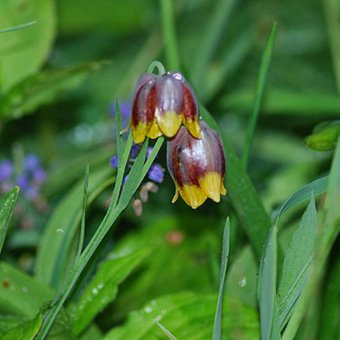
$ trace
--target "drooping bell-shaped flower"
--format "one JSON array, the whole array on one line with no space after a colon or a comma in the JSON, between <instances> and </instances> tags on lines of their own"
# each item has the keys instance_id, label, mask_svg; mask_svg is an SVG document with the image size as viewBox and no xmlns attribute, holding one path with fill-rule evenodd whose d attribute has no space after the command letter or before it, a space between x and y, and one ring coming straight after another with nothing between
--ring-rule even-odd
<instances>
[{"instance_id":1,"label":"drooping bell-shaped flower","mask_svg":"<svg viewBox=\"0 0 340 340\"><path fill-rule=\"evenodd\" d=\"M137 83L133 100L131 123L133 139L135 143L142 143L146 137L155 138L164 135L170 138L176 135L182 123L183 123L193 137L200 138L200 129L198 121L198 106L193 91L188 83L180 73L167 73L161 76L157 76L152 74L145 74L140 77Z\"/></svg>"},{"instance_id":2,"label":"drooping bell-shaped flower","mask_svg":"<svg viewBox=\"0 0 340 340\"><path fill-rule=\"evenodd\" d=\"M167 143L167 161L168 169L175 183L176 188L176 192L172 201L174 203L177 199L179 194L188 205L195 209L204 203L207 198L211 198L215 202L220 202L220 195L226 195L226 190L224 186L225 164L225 159L223 145L217 132L207 126L206 122L200 121L201 136L200 140L191 136L184 127L181 127L177 135Z\"/></svg>"}]
</instances>

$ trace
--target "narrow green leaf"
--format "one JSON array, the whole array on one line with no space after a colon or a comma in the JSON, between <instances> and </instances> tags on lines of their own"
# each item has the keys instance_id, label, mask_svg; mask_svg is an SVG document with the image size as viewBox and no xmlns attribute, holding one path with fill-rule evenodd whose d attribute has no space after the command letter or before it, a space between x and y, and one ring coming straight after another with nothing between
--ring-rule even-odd
<instances>
[{"instance_id":1,"label":"narrow green leaf","mask_svg":"<svg viewBox=\"0 0 340 340\"><path fill-rule=\"evenodd\" d=\"M335 151L332 163L328 186L327 194L325 203L325 207L327 214L327 222L336 227L334 231L339 230L340 224L340 210L336 202L340 202L340 136L337 141L337 145Z\"/></svg>"},{"instance_id":2,"label":"narrow green leaf","mask_svg":"<svg viewBox=\"0 0 340 340\"><path fill-rule=\"evenodd\" d=\"M340 257L338 257L334 266L332 267L330 275L327 278L325 282L324 297L322 305L320 306L322 311L321 315L319 339L338 339L340 334L339 326L340 322L340 306L339 302L340 296Z\"/></svg>"},{"instance_id":3,"label":"narrow green leaf","mask_svg":"<svg viewBox=\"0 0 340 340\"><path fill-rule=\"evenodd\" d=\"M315 205L314 196L312 196L309 204L305 211L289 245L284 258L280 283L278 291L278 300L280 316L279 317L280 328L283 329L290 314L305 285L308 275L310 266L314 252L317 221L317 214Z\"/></svg>"},{"instance_id":4,"label":"narrow green leaf","mask_svg":"<svg viewBox=\"0 0 340 340\"><path fill-rule=\"evenodd\" d=\"M212 338L214 340L218 340L222 339L222 308L224 293L225 281L227 269L229 253L230 241L230 223L229 216L226 220L224 229L222 245L222 256L221 261L220 278L218 298L216 308Z\"/></svg>"},{"instance_id":5,"label":"narrow green leaf","mask_svg":"<svg viewBox=\"0 0 340 340\"><path fill-rule=\"evenodd\" d=\"M328 117L340 117L340 100L339 95L335 94L315 92L301 93L285 90L287 89L269 89L266 92L266 97L263 103L262 107L267 116L269 115L292 116L300 116L305 117L318 116L323 118ZM226 110L237 110L241 112L249 112L252 108L255 96L252 91L247 89L248 90L240 90L227 95L221 99L220 106Z\"/></svg>"},{"instance_id":6,"label":"narrow green leaf","mask_svg":"<svg viewBox=\"0 0 340 340\"><path fill-rule=\"evenodd\" d=\"M276 36L277 27L277 23L274 23L267 41L265 49L263 54L257 82L255 97L252 113L249 117L245 143L242 155L242 163L245 169L247 167L250 153L253 142L254 135L261 104L266 80L271 58Z\"/></svg>"},{"instance_id":7,"label":"narrow green leaf","mask_svg":"<svg viewBox=\"0 0 340 340\"><path fill-rule=\"evenodd\" d=\"M36 317L34 319L25 321L16 325L16 326L6 331L6 333L2 335L0 334L2 340L26 339L34 339L35 335L37 334L42 322L42 316L39 312Z\"/></svg>"},{"instance_id":8,"label":"narrow green leaf","mask_svg":"<svg viewBox=\"0 0 340 340\"><path fill-rule=\"evenodd\" d=\"M187 293L180 293L173 295L166 296L151 301L140 310L135 311L130 314L126 323L121 326L116 327L104 337L108 340L132 339L136 340L143 339L164 339L164 332L156 325L160 322L168 330L179 339L188 339L205 340L211 338L217 296ZM231 338L240 339L259 339L258 326L258 318L255 309L243 305L237 300L225 297L223 305L223 314L229 316L225 318L223 325L223 333L231 336ZM235 333L236 337L232 337Z\"/></svg>"},{"instance_id":9,"label":"narrow green leaf","mask_svg":"<svg viewBox=\"0 0 340 340\"><path fill-rule=\"evenodd\" d=\"M30 276L6 263L2 262L0 264L0 282L3 282L0 286L0 311L21 316L26 316L30 318L38 313L43 303L48 301L53 298L54 292L52 289L45 284L39 282Z\"/></svg>"},{"instance_id":10,"label":"narrow green leaf","mask_svg":"<svg viewBox=\"0 0 340 340\"><path fill-rule=\"evenodd\" d=\"M326 192L329 180L329 176L325 176L318 179L304 186L291 195L274 214L274 221L278 222L278 220L282 214L292 207L302 203L307 202L310 198L312 194L316 197Z\"/></svg>"},{"instance_id":11,"label":"narrow green leaf","mask_svg":"<svg viewBox=\"0 0 340 340\"><path fill-rule=\"evenodd\" d=\"M90 169L88 164L85 169L84 181L83 194L82 216L81 218L80 233L78 247L77 253L75 261L77 261L81 254L83 248L85 233L86 213L87 202L88 196L88 187L89 173Z\"/></svg>"},{"instance_id":12,"label":"narrow green leaf","mask_svg":"<svg viewBox=\"0 0 340 340\"><path fill-rule=\"evenodd\" d=\"M119 101L116 101L116 106L115 123L115 127L117 152L117 156L118 160L121 160L123 155L124 145L122 134L122 118L121 114Z\"/></svg>"},{"instance_id":13,"label":"narrow green leaf","mask_svg":"<svg viewBox=\"0 0 340 340\"><path fill-rule=\"evenodd\" d=\"M191 78L195 86L199 91L200 95L205 96L205 80L207 76L209 66L219 44L222 35L226 36L226 28L229 23L232 12L238 1L236 0L220 0L215 3L215 8L209 20L207 20L207 28L202 37L199 48L194 55L194 59L192 63L191 70L192 70L190 80Z\"/></svg>"},{"instance_id":14,"label":"narrow green leaf","mask_svg":"<svg viewBox=\"0 0 340 340\"><path fill-rule=\"evenodd\" d=\"M163 35L166 59L167 59L167 65L168 69L175 71L180 71L180 64L178 52L178 46L176 37L175 26L174 10L172 4L173 0L160 0L161 14L162 21Z\"/></svg>"},{"instance_id":15,"label":"narrow green leaf","mask_svg":"<svg viewBox=\"0 0 340 340\"><path fill-rule=\"evenodd\" d=\"M59 287L63 282L67 271L73 266L75 253L72 250L72 245L75 239L80 221L81 221L83 200L82 199L84 188L83 182L81 180L57 206L46 227L38 248L35 271L38 280L53 286L55 288ZM110 175L112 171L108 165L103 168L92 173L89 178L88 191L88 202L91 203L94 199L104 188L102 184L107 185L105 181Z\"/></svg>"},{"instance_id":16,"label":"narrow green leaf","mask_svg":"<svg viewBox=\"0 0 340 340\"><path fill-rule=\"evenodd\" d=\"M242 166L241 162L227 137L220 132L221 137L225 148L227 161L226 168L226 186L233 205L240 219L252 245L258 257L260 258L267 235L268 230L271 224L270 218L266 212L258 194L257 193L248 175ZM220 130L219 126L209 112L201 105L200 109L202 116L211 127L218 131Z\"/></svg>"},{"instance_id":17,"label":"narrow green leaf","mask_svg":"<svg viewBox=\"0 0 340 340\"><path fill-rule=\"evenodd\" d=\"M261 261L260 265L258 283L258 293L260 316L261 338L263 340L268 340L272 338L273 321L275 313L276 301L276 287L277 265L277 228L274 223L269 232L268 237Z\"/></svg>"},{"instance_id":18,"label":"narrow green leaf","mask_svg":"<svg viewBox=\"0 0 340 340\"><path fill-rule=\"evenodd\" d=\"M5 239L7 233L7 229L13 213L15 207L19 192L19 187L15 187L4 195L4 196L0 201L0 254L2 249Z\"/></svg>"},{"instance_id":19,"label":"narrow green leaf","mask_svg":"<svg viewBox=\"0 0 340 340\"><path fill-rule=\"evenodd\" d=\"M134 252L130 254L118 257L109 258L102 263L100 265L95 275L89 283L76 306L76 307L72 314L74 314L73 321L73 333L78 336L93 320L95 316L105 308L108 304L114 300L118 292L118 286L136 267L145 257L149 251L143 250Z\"/></svg>"}]
</instances>

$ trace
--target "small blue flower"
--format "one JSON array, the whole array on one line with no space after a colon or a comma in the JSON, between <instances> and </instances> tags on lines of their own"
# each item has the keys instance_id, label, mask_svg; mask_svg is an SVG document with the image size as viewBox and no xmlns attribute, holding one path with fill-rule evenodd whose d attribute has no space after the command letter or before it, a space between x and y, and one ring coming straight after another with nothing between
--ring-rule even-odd
<instances>
[{"instance_id":1,"label":"small blue flower","mask_svg":"<svg viewBox=\"0 0 340 340\"><path fill-rule=\"evenodd\" d=\"M119 168L118 167L118 159L117 155L115 155L111 157L110 162L110 166L115 169Z\"/></svg>"},{"instance_id":2,"label":"small blue flower","mask_svg":"<svg viewBox=\"0 0 340 340\"><path fill-rule=\"evenodd\" d=\"M150 167L150 168L148 172L148 178L153 181L157 183L162 183L164 179L164 170L159 164L155 163Z\"/></svg>"},{"instance_id":3,"label":"small blue flower","mask_svg":"<svg viewBox=\"0 0 340 340\"><path fill-rule=\"evenodd\" d=\"M39 168L40 168L40 161L38 157L36 155L32 154L28 154L25 158L24 165L24 169L32 172Z\"/></svg>"}]
</instances>

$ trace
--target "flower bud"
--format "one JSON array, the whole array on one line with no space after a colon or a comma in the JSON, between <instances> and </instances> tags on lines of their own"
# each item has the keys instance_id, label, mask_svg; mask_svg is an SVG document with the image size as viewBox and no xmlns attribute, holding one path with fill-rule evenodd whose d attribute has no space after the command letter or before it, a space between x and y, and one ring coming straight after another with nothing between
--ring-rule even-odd
<instances>
[{"instance_id":1,"label":"flower bud","mask_svg":"<svg viewBox=\"0 0 340 340\"><path fill-rule=\"evenodd\" d=\"M176 135L182 123L183 123L192 135L197 138L200 138L200 128L198 122L198 106L195 97L191 88L180 73L167 73L161 76L157 76L150 74L145 74L140 77L137 83L133 101L131 123L133 139L135 143L142 143L146 137L156 138L163 134L170 138Z\"/></svg>"},{"instance_id":2,"label":"flower bud","mask_svg":"<svg viewBox=\"0 0 340 340\"><path fill-rule=\"evenodd\" d=\"M207 198L211 198L215 202L220 202L220 195L226 195L226 190L223 183L225 172L225 159L223 145L217 132L209 128L205 122L200 121L201 137L200 139L195 138L190 135L184 127L181 127L177 135L167 143L167 161L168 169L175 183L176 188L176 192L172 201L174 203L177 199L179 194L188 205L195 209L204 203Z\"/></svg>"}]
</instances>

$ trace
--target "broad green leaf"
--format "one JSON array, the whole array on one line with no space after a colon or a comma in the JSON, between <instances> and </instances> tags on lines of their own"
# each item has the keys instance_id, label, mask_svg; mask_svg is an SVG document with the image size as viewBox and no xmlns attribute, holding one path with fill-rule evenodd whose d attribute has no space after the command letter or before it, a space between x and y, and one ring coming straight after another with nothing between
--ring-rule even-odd
<instances>
[{"instance_id":1,"label":"broad green leaf","mask_svg":"<svg viewBox=\"0 0 340 340\"><path fill-rule=\"evenodd\" d=\"M118 292L118 286L136 267L144 259L148 252L148 251L144 249L127 255L116 257L113 254L99 266L98 270L93 278L89 283L72 313L74 315L73 320L73 331L75 335L79 335L91 322L97 314L103 310L108 304L114 300Z\"/></svg>"},{"instance_id":2,"label":"broad green leaf","mask_svg":"<svg viewBox=\"0 0 340 340\"><path fill-rule=\"evenodd\" d=\"M36 280L32 277L8 264L1 262L0 265L0 282L3 282L0 286L0 311L16 315L31 317L39 312L39 310L43 304L53 298L54 294L53 290L46 285Z\"/></svg>"},{"instance_id":3,"label":"broad green leaf","mask_svg":"<svg viewBox=\"0 0 340 340\"><path fill-rule=\"evenodd\" d=\"M279 319L281 330L285 326L287 319L302 291L308 278L308 273L313 256L314 251L317 221L317 215L313 196L295 232L286 252L283 263L281 278L278 291L278 300L280 316Z\"/></svg>"},{"instance_id":4,"label":"broad green leaf","mask_svg":"<svg viewBox=\"0 0 340 340\"><path fill-rule=\"evenodd\" d=\"M35 73L42 65L45 61L51 48L55 33L55 12L54 1L50 0L2 0L0 3L0 27L4 28L17 26L32 21L36 21L36 24L22 29L9 32L1 36L0 43L0 92L4 93L25 78Z\"/></svg>"},{"instance_id":5,"label":"broad green leaf","mask_svg":"<svg viewBox=\"0 0 340 340\"><path fill-rule=\"evenodd\" d=\"M76 86L87 74L100 68L101 63L97 62L93 62L72 67L66 69L45 71L35 75L31 76L12 88L2 99L0 103L0 118L7 120L17 118L34 111L40 106L51 102L57 98L62 93Z\"/></svg>"},{"instance_id":6,"label":"broad green leaf","mask_svg":"<svg viewBox=\"0 0 340 340\"><path fill-rule=\"evenodd\" d=\"M34 339L34 338L38 331L42 322L42 316L39 312L35 318L31 320L27 320L17 324L15 327L9 329L3 334L1 334L1 329L0 331L0 335L2 340L27 339Z\"/></svg>"},{"instance_id":7,"label":"broad green leaf","mask_svg":"<svg viewBox=\"0 0 340 340\"><path fill-rule=\"evenodd\" d=\"M19 192L19 187L15 187L4 195L4 196L0 201L0 254L2 249L7 232L7 229L13 213L16 203Z\"/></svg>"},{"instance_id":8,"label":"broad green leaf","mask_svg":"<svg viewBox=\"0 0 340 340\"><path fill-rule=\"evenodd\" d=\"M257 302L256 297L257 267L258 266L253 250L247 245L244 249L239 252L237 256L233 261L229 269L226 284L226 294L241 301L245 304L256 308Z\"/></svg>"},{"instance_id":9,"label":"broad green leaf","mask_svg":"<svg viewBox=\"0 0 340 340\"><path fill-rule=\"evenodd\" d=\"M210 295L186 293L180 293L175 295L171 295L151 301L140 310L131 313L126 323L122 326L115 328L106 335L104 339L109 340L132 339L136 340L143 339L147 340L160 339L164 338L163 331L156 325L159 323L163 326L178 339L205 340L211 338L217 295ZM258 320L257 314L255 309L243 305L237 300L225 297L223 307L223 315L225 315L223 322L223 332L229 339L246 340L259 339Z\"/></svg>"},{"instance_id":10,"label":"broad green leaf","mask_svg":"<svg viewBox=\"0 0 340 340\"><path fill-rule=\"evenodd\" d=\"M59 287L62 283L68 269L73 266L75 255L72 245L75 240L82 214L83 194L83 181L80 181L58 205L55 209L46 227L38 248L35 271L38 280L47 283L55 288ZM88 195L88 203L90 204L95 198L108 184L107 180L112 172L109 166L106 166L93 172L89 178Z\"/></svg>"},{"instance_id":11,"label":"broad green leaf","mask_svg":"<svg viewBox=\"0 0 340 340\"><path fill-rule=\"evenodd\" d=\"M277 229L275 223L271 228L268 234L268 238L264 250L260 265L258 281L258 293L260 317L261 340L267 340L271 339L276 334L272 334L276 310L276 287L277 265Z\"/></svg>"},{"instance_id":12,"label":"broad green leaf","mask_svg":"<svg viewBox=\"0 0 340 340\"><path fill-rule=\"evenodd\" d=\"M218 340L222 339L222 308L224 293L225 281L227 269L229 253L230 241L230 223L229 216L226 220L224 229L222 245L222 256L221 261L220 278L218 298L217 303L215 317L214 321L213 334L212 336L213 340Z\"/></svg>"}]
</instances>

